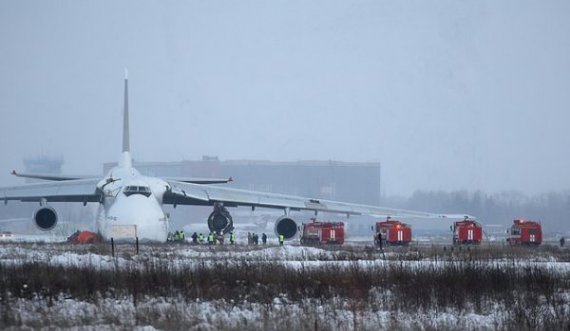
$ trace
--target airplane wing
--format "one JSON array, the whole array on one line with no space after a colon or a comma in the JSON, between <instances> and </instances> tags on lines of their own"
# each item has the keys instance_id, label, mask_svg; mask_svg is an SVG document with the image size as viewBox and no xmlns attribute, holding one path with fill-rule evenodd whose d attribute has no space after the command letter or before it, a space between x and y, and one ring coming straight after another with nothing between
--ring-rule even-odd
<instances>
[{"instance_id":1,"label":"airplane wing","mask_svg":"<svg viewBox=\"0 0 570 331\"><path fill-rule=\"evenodd\" d=\"M233 181L232 177L226 178L209 178L187 177L169 177L165 180L172 181L189 183L198 184L214 184L227 183Z\"/></svg>"},{"instance_id":2,"label":"airplane wing","mask_svg":"<svg viewBox=\"0 0 570 331\"><path fill-rule=\"evenodd\" d=\"M79 180L67 180L55 182L46 182L20 185L16 186L0 188L0 200L8 201L8 200L31 201L62 202L99 202L102 198L102 193L97 189L97 185L100 179L83 179Z\"/></svg>"},{"instance_id":3,"label":"airplane wing","mask_svg":"<svg viewBox=\"0 0 570 331\"><path fill-rule=\"evenodd\" d=\"M87 179L95 177L93 176L68 176L49 174L43 174L21 173L17 173L14 169L11 173L11 174L18 177L39 179L53 181L63 181L72 180Z\"/></svg>"},{"instance_id":4,"label":"airplane wing","mask_svg":"<svg viewBox=\"0 0 570 331\"><path fill-rule=\"evenodd\" d=\"M387 216L399 216L425 218L462 218L466 215L439 214L398 209L349 203L270 193L259 192L215 186L193 184L173 181L168 181L169 187L163 198L163 203L178 205L211 205L217 202L223 203L225 207L245 206L284 209L299 211L304 210L351 215L368 215L380 217Z\"/></svg>"}]
</instances>

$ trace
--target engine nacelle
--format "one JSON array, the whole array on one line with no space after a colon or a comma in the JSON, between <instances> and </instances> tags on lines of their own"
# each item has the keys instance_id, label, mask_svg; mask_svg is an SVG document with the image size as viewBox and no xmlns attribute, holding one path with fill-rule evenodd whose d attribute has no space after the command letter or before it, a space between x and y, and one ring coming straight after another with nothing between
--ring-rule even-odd
<instances>
[{"instance_id":1,"label":"engine nacelle","mask_svg":"<svg viewBox=\"0 0 570 331\"><path fill-rule=\"evenodd\" d=\"M279 237L279 235L283 235L286 240L293 238L297 234L298 230L297 224L290 216L285 215L278 218L275 222L274 231L277 237Z\"/></svg>"},{"instance_id":2,"label":"engine nacelle","mask_svg":"<svg viewBox=\"0 0 570 331\"><path fill-rule=\"evenodd\" d=\"M208 226L210 231L218 233L225 234L233 230L234 229L233 224L233 220L230 213L228 212L226 208L222 206L216 205L213 212L209 215L208 220Z\"/></svg>"},{"instance_id":3,"label":"engine nacelle","mask_svg":"<svg viewBox=\"0 0 570 331\"><path fill-rule=\"evenodd\" d=\"M56 226L58 219L56 211L51 207L43 207L36 210L33 217L35 223L38 228L42 230L48 231L52 229Z\"/></svg>"}]
</instances>

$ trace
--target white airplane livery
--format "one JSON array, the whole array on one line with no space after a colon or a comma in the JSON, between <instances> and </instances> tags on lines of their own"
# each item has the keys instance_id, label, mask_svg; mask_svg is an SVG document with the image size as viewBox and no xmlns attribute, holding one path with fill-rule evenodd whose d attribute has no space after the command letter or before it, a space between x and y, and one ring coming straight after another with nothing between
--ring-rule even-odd
<instances>
[{"instance_id":1,"label":"white airplane livery","mask_svg":"<svg viewBox=\"0 0 570 331\"><path fill-rule=\"evenodd\" d=\"M97 231L105 239L132 239L136 237L145 240L165 242L169 231L169 216L163 209L163 205L190 205L213 206L213 210L207 221L209 230L226 234L234 229L232 217L226 207L249 206L253 211L256 207L282 209L284 214L276 219L274 228L275 234L282 234L287 240L297 235L298 225L289 212L304 210L343 214L347 216L366 214L380 217L391 216L418 217L422 218L463 217L463 215L438 214L307 198L301 197L236 189L215 185L230 182L231 178L226 179L206 178L160 178L143 176L133 166L130 150L129 131L128 78L124 78L123 139L122 155L117 166L112 169L102 178L37 174L23 174L13 171L14 176L41 179L46 181L16 186L0 188L0 199L7 203L11 200L34 202L39 203L39 208L34 212L33 220L40 229L51 230L56 226L58 220L57 211L48 203L58 202L99 203L96 220Z\"/></svg>"}]
</instances>

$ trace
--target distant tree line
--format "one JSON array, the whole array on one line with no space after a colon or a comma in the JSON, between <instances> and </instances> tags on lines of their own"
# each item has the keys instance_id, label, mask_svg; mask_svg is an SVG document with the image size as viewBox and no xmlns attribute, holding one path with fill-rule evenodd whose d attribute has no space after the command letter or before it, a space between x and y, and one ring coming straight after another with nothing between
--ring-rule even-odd
<instances>
[{"instance_id":1,"label":"distant tree line","mask_svg":"<svg viewBox=\"0 0 570 331\"><path fill-rule=\"evenodd\" d=\"M383 201L383 205L396 206L400 208L415 210L422 210L434 212L459 213L464 213L475 216L484 224L506 224L517 218L540 221L549 228L544 231L553 232L570 232L570 191L564 192L553 192L530 196L514 191L510 191L493 194L488 194L482 191L469 192L465 190L447 192L441 191L416 191L408 198L396 197L386 197Z\"/></svg>"}]
</instances>

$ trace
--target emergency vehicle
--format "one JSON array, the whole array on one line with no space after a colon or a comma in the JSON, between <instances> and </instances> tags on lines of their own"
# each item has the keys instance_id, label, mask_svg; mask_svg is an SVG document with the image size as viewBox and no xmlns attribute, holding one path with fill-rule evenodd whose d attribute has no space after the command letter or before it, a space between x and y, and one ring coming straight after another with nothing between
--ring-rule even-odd
<instances>
[{"instance_id":1,"label":"emergency vehicle","mask_svg":"<svg viewBox=\"0 0 570 331\"><path fill-rule=\"evenodd\" d=\"M407 224L403 223L398 220L392 220L388 217L386 221L378 222L376 224L375 243L378 244L378 233L380 233L383 241L387 244L394 245L407 245L411 242L412 238L412 232L411 227Z\"/></svg>"},{"instance_id":2,"label":"emergency vehicle","mask_svg":"<svg viewBox=\"0 0 570 331\"><path fill-rule=\"evenodd\" d=\"M467 217L463 220L454 222L452 227L453 235L453 245L468 244L480 244L482 240L482 228L481 224Z\"/></svg>"},{"instance_id":3,"label":"emergency vehicle","mask_svg":"<svg viewBox=\"0 0 570 331\"><path fill-rule=\"evenodd\" d=\"M303 245L337 244L342 245L345 239L345 231L343 222L321 222L314 219L310 223L302 223L300 243Z\"/></svg>"},{"instance_id":4,"label":"emergency vehicle","mask_svg":"<svg viewBox=\"0 0 570 331\"><path fill-rule=\"evenodd\" d=\"M542 241L542 231L541 224L537 222L527 220L519 219L515 219L509 231L509 236L506 241L511 245L540 245Z\"/></svg>"}]
</instances>

